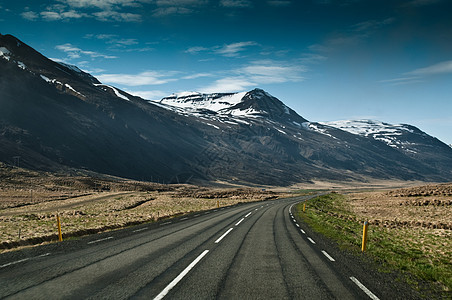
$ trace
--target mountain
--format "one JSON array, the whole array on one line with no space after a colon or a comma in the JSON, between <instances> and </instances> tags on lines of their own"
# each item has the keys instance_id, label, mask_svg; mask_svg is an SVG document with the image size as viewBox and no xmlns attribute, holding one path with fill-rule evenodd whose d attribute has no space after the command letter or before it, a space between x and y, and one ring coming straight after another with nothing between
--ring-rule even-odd
<instances>
[{"instance_id":1,"label":"mountain","mask_svg":"<svg viewBox=\"0 0 452 300\"><path fill-rule=\"evenodd\" d=\"M452 180L452 148L409 125L392 125L367 121L354 121L360 124L361 131L350 129L357 124L321 123L309 122L276 98L260 89L239 93L204 94L193 92L174 94L159 101L149 101L129 94L115 87L103 84L94 77L73 66L52 61L11 35L0 35L0 160L13 165L20 158L20 165L32 169L67 172L74 169L81 169L130 178L169 182L223 181L250 184L264 184L283 185L316 179L361 180L376 178L413 179L431 181Z\"/></svg>"}]
</instances>

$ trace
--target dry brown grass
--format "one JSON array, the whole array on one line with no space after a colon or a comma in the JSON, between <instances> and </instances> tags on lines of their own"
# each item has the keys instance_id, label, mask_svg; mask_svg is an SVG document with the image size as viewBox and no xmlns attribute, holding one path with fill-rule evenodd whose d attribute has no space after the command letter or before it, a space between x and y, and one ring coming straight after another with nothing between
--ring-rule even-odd
<instances>
[{"instance_id":1,"label":"dry brown grass","mask_svg":"<svg viewBox=\"0 0 452 300\"><path fill-rule=\"evenodd\" d=\"M0 248L9 248L20 245L25 241L32 243L40 243L42 237L46 240L55 239L57 231L56 222L56 214L60 216L63 235L67 237L92 232L97 232L143 222L152 222L160 219L183 214L215 208L218 200L220 206L228 206L242 202L257 201L275 198L279 195L273 192L256 189L242 188L219 189L200 187L189 185L163 185L145 182L108 180L88 177L60 177L39 175L35 176L15 175L1 181L0 190Z\"/></svg>"}]
</instances>

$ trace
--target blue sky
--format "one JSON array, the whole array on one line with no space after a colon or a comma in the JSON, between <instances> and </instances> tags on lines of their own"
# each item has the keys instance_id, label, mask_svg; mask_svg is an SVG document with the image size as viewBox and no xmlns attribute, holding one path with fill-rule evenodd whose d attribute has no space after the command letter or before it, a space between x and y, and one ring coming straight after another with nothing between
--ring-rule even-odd
<instances>
[{"instance_id":1,"label":"blue sky","mask_svg":"<svg viewBox=\"0 0 452 300\"><path fill-rule=\"evenodd\" d=\"M87 0L11 1L0 0L0 33L12 34L50 58L75 65L97 77L101 81L148 99L159 99L174 92L187 91L216 92L236 92L250 90L257 87L264 89L284 102L310 121L329 121L345 119L375 119L386 122L412 124L447 143L452 143L452 1L448 0L350 0L346 1L306 0Z\"/></svg>"}]
</instances>

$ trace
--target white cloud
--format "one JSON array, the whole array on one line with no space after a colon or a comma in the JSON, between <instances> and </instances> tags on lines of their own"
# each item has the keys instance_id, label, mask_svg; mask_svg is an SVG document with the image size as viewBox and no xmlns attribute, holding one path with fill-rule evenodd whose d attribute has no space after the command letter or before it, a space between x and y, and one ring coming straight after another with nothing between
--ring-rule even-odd
<instances>
[{"instance_id":1,"label":"white cloud","mask_svg":"<svg viewBox=\"0 0 452 300\"><path fill-rule=\"evenodd\" d=\"M237 70L238 73L243 75L253 81L259 84L286 83L284 82L297 82L305 80L301 75L301 73L306 72L306 67L299 65L290 65L285 62L280 62L269 60L264 60L260 61L254 61L249 65Z\"/></svg>"},{"instance_id":2,"label":"white cloud","mask_svg":"<svg viewBox=\"0 0 452 300\"><path fill-rule=\"evenodd\" d=\"M224 45L223 47L215 51L218 54L228 57L233 57L237 56L247 48L247 47L259 45L255 42L249 41L246 42L241 42Z\"/></svg>"},{"instance_id":3,"label":"white cloud","mask_svg":"<svg viewBox=\"0 0 452 300\"><path fill-rule=\"evenodd\" d=\"M118 84L128 86L137 86L154 85L158 85L165 84L169 82L176 81L177 79L167 77L174 75L174 72L165 72L147 71L137 74L103 74L96 76L101 82L112 84Z\"/></svg>"},{"instance_id":4,"label":"white cloud","mask_svg":"<svg viewBox=\"0 0 452 300\"><path fill-rule=\"evenodd\" d=\"M39 17L39 15L35 12L31 11L27 11L22 13L21 12L21 16L25 19L28 20L33 21L37 20Z\"/></svg>"},{"instance_id":5,"label":"white cloud","mask_svg":"<svg viewBox=\"0 0 452 300\"><path fill-rule=\"evenodd\" d=\"M60 12L54 11L44 11L40 13L41 17L45 20L48 21L67 20L74 19L78 19L89 16L87 14L79 13L73 10L69 11L64 11Z\"/></svg>"},{"instance_id":6,"label":"white cloud","mask_svg":"<svg viewBox=\"0 0 452 300\"><path fill-rule=\"evenodd\" d=\"M200 52L212 50L209 48L197 46L189 48L184 52L192 54L198 54Z\"/></svg>"},{"instance_id":7,"label":"white cloud","mask_svg":"<svg viewBox=\"0 0 452 300\"><path fill-rule=\"evenodd\" d=\"M243 67L229 71L227 76L217 80L208 86L201 89L202 92L210 93L215 92L234 92L246 90L251 87L255 87L267 84L273 84L291 82L300 82L305 79L300 75L307 70L302 65L290 64L287 62L281 62L270 60L263 60L261 61L255 61Z\"/></svg>"},{"instance_id":8,"label":"white cloud","mask_svg":"<svg viewBox=\"0 0 452 300\"><path fill-rule=\"evenodd\" d=\"M417 83L425 81L425 78L429 76L435 75L448 74L452 74L452 60L448 60L450 61L445 61L429 66L423 68L419 68L409 72L403 73L401 77L385 80L381 80L378 82L384 83L388 83L391 85L401 85Z\"/></svg>"},{"instance_id":9,"label":"white cloud","mask_svg":"<svg viewBox=\"0 0 452 300\"><path fill-rule=\"evenodd\" d=\"M126 92L132 95L141 97L142 98L148 100L160 100L165 97L169 95L169 93L159 90L150 90L138 91L126 90Z\"/></svg>"},{"instance_id":10,"label":"white cloud","mask_svg":"<svg viewBox=\"0 0 452 300\"><path fill-rule=\"evenodd\" d=\"M282 7L284 7L289 6L291 3L291 1L285 0L270 0L266 2L271 6Z\"/></svg>"},{"instance_id":11,"label":"white cloud","mask_svg":"<svg viewBox=\"0 0 452 300\"><path fill-rule=\"evenodd\" d=\"M209 77L214 76L212 74L208 73L199 73L195 74L189 75L182 77L182 79L188 80L200 78L207 77Z\"/></svg>"},{"instance_id":12,"label":"white cloud","mask_svg":"<svg viewBox=\"0 0 452 300\"><path fill-rule=\"evenodd\" d=\"M252 7L252 5L251 1L247 0L221 0L220 5L221 3L221 6L233 8L241 8Z\"/></svg>"},{"instance_id":13,"label":"white cloud","mask_svg":"<svg viewBox=\"0 0 452 300\"><path fill-rule=\"evenodd\" d=\"M120 6L125 7L133 7L140 6L141 3L152 2L147 0L115 0L57 0L61 3L67 4L72 7L81 8L90 8L111 9L112 7L116 7Z\"/></svg>"},{"instance_id":14,"label":"white cloud","mask_svg":"<svg viewBox=\"0 0 452 300\"><path fill-rule=\"evenodd\" d=\"M109 21L128 22L140 22L142 18L140 14L129 13L125 13L114 11L103 11L99 12L93 13L97 20L102 21Z\"/></svg>"},{"instance_id":15,"label":"white cloud","mask_svg":"<svg viewBox=\"0 0 452 300\"><path fill-rule=\"evenodd\" d=\"M56 46L56 49L62 51L66 53L70 59L75 59L79 58L83 55L89 56L92 58L99 58L112 59L117 58L116 56L112 56L106 55L96 52L83 50L77 47L76 47L69 43L64 44Z\"/></svg>"},{"instance_id":16,"label":"white cloud","mask_svg":"<svg viewBox=\"0 0 452 300\"><path fill-rule=\"evenodd\" d=\"M410 72L404 73L407 75L413 75L424 76L431 75L448 73L452 73L452 60L448 60L450 61L445 61L426 67L417 69Z\"/></svg>"},{"instance_id":17,"label":"white cloud","mask_svg":"<svg viewBox=\"0 0 452 300\"><path fill-rule=\"evenodd\" d=\"M160 7L153 11L153 16L156 17L161 17L171 15L183 15L190 14L194 12L193 10L185 7Z\"/></svg>"},{"instance_id":18,"label":"white cloud","mask_svg":"<svg viewBox=\"0 0 452 300\"><path fill-rule=\"evenodd\" d=\"M210 85L200 90L203 93L210 93L221 92L225 93L230 92L237 92L247 90L248 88L256 85L255 83L248 80L242 76L236 77L228 77L217 80Z\"/></svg>"}]
</instances>

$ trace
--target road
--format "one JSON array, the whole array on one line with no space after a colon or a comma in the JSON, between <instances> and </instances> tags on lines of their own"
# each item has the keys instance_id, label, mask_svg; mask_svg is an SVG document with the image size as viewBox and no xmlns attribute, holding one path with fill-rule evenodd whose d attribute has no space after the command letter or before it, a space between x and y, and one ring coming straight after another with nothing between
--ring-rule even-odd
<instances>
[{"instance_id":1,"label":"road","mask_svg":"<svg viewBox=\"0 0 452 300\"><path fill-rule=\"evenodd\" d=\"M171 219L155 224L145 224L131 228L94 235L74 240L0 254L0 299L52 299L56 298L91 299L213 299L377 299L379 295L390 295L391 291L385 292L373 279L367 278L365 270L354 272L348 258L342 258L337 250L324 248L325 244L321 241L292 216L290 209L293 204L308 199L308 196L246 204L196 213L175 219Z\"/></svg>"}]
</instances>

